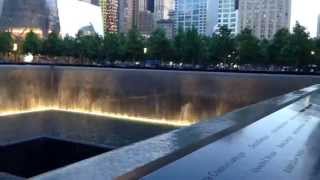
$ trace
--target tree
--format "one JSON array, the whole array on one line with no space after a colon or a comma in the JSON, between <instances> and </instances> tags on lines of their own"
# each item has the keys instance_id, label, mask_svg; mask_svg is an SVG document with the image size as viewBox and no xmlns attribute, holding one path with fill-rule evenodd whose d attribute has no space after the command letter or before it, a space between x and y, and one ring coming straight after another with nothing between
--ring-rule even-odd
<instances>
[{"instance_id":1,"label":"tree","mask_svg":"<svg viewBox=\"0 0 320 180\"><path fill-rule=\"evenodd\" d=\"M127 37L127 41L126 46L127 56L130 60L134 61L138 61L142 59L143 57L143 53L144 45L143 38L139 31L134 27L128 32Z\"/></svg>"},{"instance_id":2,"label":"tree","mask_svg":"<svg viewBox=\"0 0 320 180\"><path fill-rule=\"evenodd\" d=\"M267 39L262 39L264 40L259 41L259 58L256 60L259 60L259 63L264 64L269 64L271 63L270 60L269 52L267 51L269 51L270 43Z\"/></svg>"},{"instance_id":3,"label":"tree","mask_svg":"<svg viewBox=\"0 0 320 180\"><path fill-rule=\"evenodd\" d=\"M270 45L268 49L268 52L270 63L274 64L283 65L287 64L287 59L285 56L284 48L289 45L288 44L290 39L290 32L287 30L289 29L280 29L274 36L270 43Z\"/></svg>"},{"instance_id":4,"label":"tree","mask_svg":"<svg viewBox=\"0 0 320 180\"><path fill-rule=\"evenodd\" d=\"M175 59L179 61L182 61L184 56L184 45L185 37L185 33L181 27L179 27L178 31L175 37L173 42L174 54Z\"/></svg>"},{"instance_id":5,"label":"tree","mask_svg":"<svg viewBox=\"0 0 320 180\"><path fill-rule=\"evenodd\" d=\"M149 54L151 58L159 59L162 61L168 61L171 56L172 58L172 52L173 52L171 43L170 42L167 38L165 32L161 29L156 29L151 35L149 39L148 40L148 44Z\"/></svg>"},{"instance_id":6,"label":"tree","mask_svg":"<svg viewBox=\"0 0 320 180\"><path fill-rule=\"evenodd\" d=\"M13 39L10 33L8 32L0 32L0 52L2 56L3 56L7 53L11 51L12 51L13 47Z\"/></svg>"},{"instance_id":7,"label":"tree","mask_svg":"<svg viewBox=\"0 0 320 180\"><path fill-rule=\"evenodd\" d=\"M227 26L222 26L217 33L213 34L209 46L210 58L211 62L216 63L222 62L227 63L231 63L232 61L235 57L233 57L236 49L235 46L235 42L234 38L231 33L231 29L230 31Z\"/></svg>"},{"instance_id":8,"label":"tree","mask_svg":"<svg viewBox=\"0 0 320 180\"><path fill-rule=\"evenodd\" d=\"M26 53L39 54L41 50L42 46L42 42L38 35L36 34L32 31L31 31L28 33L27 34L23 44L23 52Z\"/></svg>"},{"instance_id":9,"label":"tree","mask_svg":"<svg viewBox=\"0 0 320 180\"><path fill-rule=\"evenodd\" d=\"M242 64L258 64L261 62L258 62L259 56L259 40L253 35L251 30L249 29L244 29L237 37L238 48L239 58L239 63Z\"/></svg>"},{"instance_id":10,"label":"tree","mask_svg":"<svg viewBox=\"0 0 320 180\"><path fill-rule=\"evenodd\" d=\"M103 53L105 58L110 61L114 61L116 60L123 59L124 57L124 53L125 39L123 35L124 34L112 33L106 33L105 36L103 43Z\"/></svg>"},{"instance_id":11,"label":"tree","mask_svg":"<svg viewBox=\"0 0 320 180\"><path fill-rule=\"evenodd\" d=\"M317 38L313 40L313 46L315 55L314 53L314 59L313 63L319 65L320 65L320 38Z\"/></svg>"},{"instance_id":12,"label":"tree","mask_svg":"<svg viewBox=\"0 0 320 180\"><path fill-rule=\"evenodd\" d=\"M193 28L187 30L185 33L183 49L183 58L184 62L194 64L192 65L198 64L201 60L201 54L203 49L202 45L203 45L202 37L199 34L196 28L193 27Z\"/></svg>"},{"instance_id":13,"label":"tree","mask_svg":"<svg viewBox=\"0 0 320 180\"><path fill-rule=\"evenodd\" d=\"M64 37L62 44L62 55L64 56L71 57L75 57L77 53L77 44L76 39L68 35Z\"/></svg>"},{"instance_id":14,"label":"tree","mask_svg":"<svg viewBox=\"0 0 320 180\"><path fill-rule=\"evenodd\" d=\"M288 58L287 63L299 67L305 66L305 65L309 64L312 58L311 52L312 50L312 42L310 38L309 33L307 33L305 27L302 26L297 22L295 27L293 29L293 33L290 37L287 46L285 46L283 51L284 55Z\"/></svg>"},{"instance_id":15,"label":"tree","mask_svg":"<svg viewBox=\"0 0 320 180\"><path fill-rule=\"evenodd\" d=\"M61 56L63 53L63 41L61 37L60 37L58 33L50 33L47 38L43 41L42 52L43 54L51 56Z\"/></svg>"},{"instance_id":16,"label":"tree","mask_svg":"<svg viewBox=\"0 0 320 180\"><path fill-rule=\"evenodd\" d=\"M76 53L79 58L80 58L81 62L81 63L85 63L85 61L90 61L88 60L94 61L91 63L99 61L97 60L102 57L102 44L103 46L102 38L97 35L85 35L83 36L81 35L76 38L76 49L77 47Z\"/></svg>"}]
</instances>

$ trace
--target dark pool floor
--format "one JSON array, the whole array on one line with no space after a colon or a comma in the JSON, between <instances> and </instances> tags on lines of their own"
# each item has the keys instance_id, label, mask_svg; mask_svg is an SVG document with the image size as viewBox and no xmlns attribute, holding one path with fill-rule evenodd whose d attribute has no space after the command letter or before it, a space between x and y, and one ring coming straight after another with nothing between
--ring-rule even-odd
<instances>
[{"instance_id":1,"label":"dark pool floor","mask_svg":"<svg viewBox=\"0 0 320 180\"><path fill-rule=\"evenodd\" d=\"M56 111L46 111L10 116L0 117L0 178L10 179L27 178L47 172L94 156L140 141L168 132L177 128L172 126L145 123L122 120L114 119L89 115Z\"/></svg>"}]
</instances>

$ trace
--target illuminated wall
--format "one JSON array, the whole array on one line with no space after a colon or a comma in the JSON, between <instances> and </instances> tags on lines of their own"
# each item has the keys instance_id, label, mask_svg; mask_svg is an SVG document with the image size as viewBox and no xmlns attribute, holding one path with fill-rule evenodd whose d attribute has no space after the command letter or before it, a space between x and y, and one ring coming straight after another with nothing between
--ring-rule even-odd
<instances>
[{"instance_id":1,"label":"illuminated wall","mask_svg":"<svg viewBox=\"0 0 320 180\"><path fill-rule=\"evenodd\" d=\"M46 66L42 67L32 66L25 67L21 66L1 66L0 71L0 114L17 113L15 112L53 109L95 114L128 119L155 122L166 122L178 125L187 125L205 119L218 116L238 108L298 89L320 82L320 77L299 77L283 75L266 75L218 73L180 72L164 71L130 70L87 68L56 67Z\"/></svg>"}]
</instances>

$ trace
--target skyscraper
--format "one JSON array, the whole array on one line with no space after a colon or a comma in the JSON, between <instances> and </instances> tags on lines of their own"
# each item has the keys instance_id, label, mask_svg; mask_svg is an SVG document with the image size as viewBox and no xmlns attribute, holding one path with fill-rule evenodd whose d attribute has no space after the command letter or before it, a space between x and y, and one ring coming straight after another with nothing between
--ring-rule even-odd
<instances>
[{"instance_id":1,"label":"skyscraper","mask_svg":"<svg viewBox=\"0 0 320 180\"><path fill-rule=\"evenodd\" d=\"M149 0L132 0L133 2L133 11L132 16L133 20L132 20L134 28L135 27L145 35L148 36L153 30L154 25L153 20L153 14L148 8L148 3L153 2Z\"/></svg>"},{"instance_id":2,"label":"skyscraper","mask_svg":"<svg viewBox=\"0 0 320 180\"><path fill-rule=\"evenodd\" d=\"M133 0L119 0L119 32L124 33L126 33L132 28L133 24Z\"/></svg>"},{"instance_id":3,"label":"skyscraper","mask_svg":"<svg viewBox=\"0 0 320 180\"><path fill-rule=\"evenodd\" d=\"M278 30L282 28L288 28L288 30L290 26L291 6L291 0L239 0L239 26L238 24L239 32L246 28L248 28L252 30L255 36L261 39L271 39Z\"/></svg>"},{"instance_id":4,"label":"skyscraper","mask_svg":"<svg viewBox=\"0 0 320 180\"><path fill-rule=\"evenodd\" d=\"M118 0L100 0L100 4L102 11L103 21L104 31L105 33L110 32L118 32L118 22L119 18L118 9Z\"/></svg>"},{"instance_id":5,"label":"skyscraper","mask_svg":"<svg viewBox=\"0 0 320 180\"><path fill-rule=\"evenodd\" d=\"M217 24L218 20L218 0L175 0L175 27L176 29L181 28L185 30L194 27L198 30L199 33L207 35L212 35Z\"/></svg>"},{"instance_id":6,"label":"skyscraper","mask_svg":"<svg viewBox=\"0 0 320 180\"><path fill-rule=\"evenodd\" d=\"M237 27L238 23L238 0L219 0L219 5L218 20L218 24L217 28L219 28L222 26L226 26L231 30L232 34L236 34L238 29Z\"/></svg>"},{"instance_id":7,"label":"skyscraper","mask_svg":"<svg viewBox=\"0 0 320 180\"><path fill-rule=\"evenodd\" d=\"M0 0L0 31L8 31L12 32L14 36L18 37L22 37L31 30L41 36L45 36L51 32L59 32L60 28L59 21L57 4L56 0L40 0L34 1L28 0L30 1L22 0Z\"/></svg>"},{"instance_id":8,"label":"skyscraper","mask_svg":"<svg viewBox=\"0 0 320 180\"><path fill-rule=\"evenodd\" d=\"M156 22L160 20L170 19L169 18L169 11L172 11L174 8L174 0L154 0L154 21Z\"/></svg>"},{"instance_id":9,"label":"skyscraper","mask_svg":"<svg viewBox=\"0 0 320 180\"><path fill-rule=\"evenodd\" d=\"M148 10L153 13L154 12L155 0L147 0L147 10Z\"/></svg>"}]
</instances>

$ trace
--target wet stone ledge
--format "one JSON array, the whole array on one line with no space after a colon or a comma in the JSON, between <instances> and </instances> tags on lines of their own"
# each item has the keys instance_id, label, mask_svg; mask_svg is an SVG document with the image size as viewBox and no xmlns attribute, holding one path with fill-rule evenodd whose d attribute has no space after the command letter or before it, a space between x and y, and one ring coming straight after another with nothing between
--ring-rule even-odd
<instances>
[{"instance_id":1,"label":"wet stone ledge","mask_svg":"<svg viewBox=\"0 0 320 180\"><path fill-rule=\"evenodd\" d=\"M219 118L213 119L199 123L189 127L178 129L168 133L115 150L48 173L34 177L33 179L42 179L46 180L55 179L67 179L71 180L88 179L136 179L140 178L147 179L165 179L164 177L172 177L185 179L190 173L182 169L186 167L206 170L207 168L211 168L198 176L204 179L210 179L225 173L232 167L252 154L245 151L233 152L238 150L235 142L231 151L230 156L225 156L220 154L221 163L217 164L217 168L212 170L211 164L205 164L199 165L187 160L193 156L199 155L199 151L205 151L226 138L232 139L228 136L238 137L237 134L241 134L245 129L258 124L270 121L275 121L276 118L280 118L284 121L273 127L274 125L266 126L270 129L271 135L263 135L260 137L251 137L249 146L252 150L257 149L262 146L272 138L268 137L286 127L285 120L300 113L303 108L305 112L314 113L315 109L311 108L310 104L320 104L318 96L320 86L316 85L307 88L252 105L248 106L227 114ZM276 151L271 151L262 154L256 165L251 168L251 173L257 173L261 171L270 163L279 156ZM283 148L289 144L293 140L289 137L287 137L276 143L279 149ZM293 161L302 156L302 152L298 151L294 157ZM227 147L217 148L222 153ZM173 172L187 172L182 174L169 174ZM289 172L292 165L288 164L286 168ZM201 159L206 159L206 154L200 155ZM292 114L280 113L288 110ZM298 133L302 131L297 129L294 132ZM258 127L258 131L262 132Z\"/></svg>"}]
</instances>

